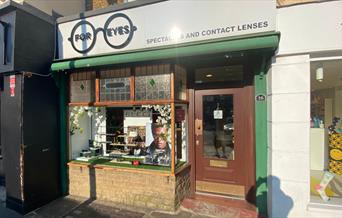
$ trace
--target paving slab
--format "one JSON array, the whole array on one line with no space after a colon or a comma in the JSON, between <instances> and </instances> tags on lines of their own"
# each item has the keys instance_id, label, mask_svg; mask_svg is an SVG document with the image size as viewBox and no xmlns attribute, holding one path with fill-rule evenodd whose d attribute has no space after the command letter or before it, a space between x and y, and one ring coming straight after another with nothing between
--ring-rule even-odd
<instances>
[{"instance_id":1,"label":"paving slab","mask_svg":"<svg viewBox=\"0 0 342 218\"><path fill-rule=\"evenodd\" d=\"M0 186L0 207L6 207L6 187L4 186Z\"/></svg>"},{"instance_id":2,"label":"paving slab","mask_svg":"<svg viewBox=\"0 0 342 218\"><path fill-rule=\"evenodd\" d=\"M181 210L188 211L190 211L196 214L204 216L208 216L220 218L238 218L242 217L247 218L257 218L258 216L257 212L253 209L230 206L228 205L215 203L202 200L190 199L184 199L182 203Z\"/></svg>"},{"instance_id":3,"label":"paving slab","mask_svg":"<svg viewBox=\"0 0 342 218\"><path fill-rule=\"evenodd\" d=\"M174 214L170 214L162 212L152 212L149 216L152 218L188 218L193 217L196 215L190 212L184 211L179 211L179 212Z\"/></svg>"},{"instance_id":4,"label":"paving slab","mask_svg":"<svg viewBox=\"0 0 342 218\"><path fill-rule=\"evenodd\" d=\"M0 218L22 218L24 217L20 214L10 209L6 208L6 188L4 186L0 186Z\"/></svg>"},{"instance_id":5,"label":"paving slab","mask_svg":"<svg viewBox=\"0 0 342 218\"><path fill-rule=\"evenodd\" d=\"M18 213L14 211L4 207L0 207L0 217L3 218L24 218L23 216Z\"/></svg>"},{"instance_id":6,"label":"paving slab","mask_svg":"<svg viewBox=\"0 0 342 218\"><path fill-rule=\"evenodd\" d=\"M69 211L72 211L88 200L89 199L79 197L71 196L67 196L67 197L56 199L58 200L52 201L52 202L25 215L26 218L60 218L66 216Z\"/></svg>"},{"instance_id":7,"label":"paving slab","mask_svg":"<svg viewBox=\"0 0 342 218\"><path fill-rule=\"evenodd\" d=\"M123 218L121 217L130 218L143 218L145 215L145 213L134 211L132 211L116 207L104 205L96 201L86 203L82 204L76 209L70 212L66 217L71 218L95 218L93 217L100 218Z\"/></svg>"},{"instance_id":8,"label":"paving slab","mask_svg":"<svg viewBox=\"0 0 342 218\"><path fill-rule=\"evenodd\" d=\"M216 205L200 201L190 201L192 206L191 210L182 206L177 212L165 212L144 208L132 207L125 205L107 201L103 201L92 199L79 198L72 196L61 198L26 215L25 218L213 218L211 217L238 218L243 217L254 218L254 214L244 209L225 207L221 205Z\"/></svg>"}]
</instances>

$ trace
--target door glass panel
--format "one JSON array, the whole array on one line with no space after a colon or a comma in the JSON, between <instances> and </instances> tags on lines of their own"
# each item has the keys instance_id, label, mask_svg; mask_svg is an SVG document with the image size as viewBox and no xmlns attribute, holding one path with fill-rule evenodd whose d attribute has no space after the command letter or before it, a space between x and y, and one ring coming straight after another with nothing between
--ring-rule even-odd
<instances>
[{"instance_id":1,"label":"door glass panel","mask_svg":"<svg viewBox=\"0 0 342 218\"><path fill-rule=\"evenodd\" d=\"M209 95L203 97L203 152L205 157L213 158L217 158L230 160L234 160L234 132L233 99L233 95Z\"/></svg>"}]
</instances>

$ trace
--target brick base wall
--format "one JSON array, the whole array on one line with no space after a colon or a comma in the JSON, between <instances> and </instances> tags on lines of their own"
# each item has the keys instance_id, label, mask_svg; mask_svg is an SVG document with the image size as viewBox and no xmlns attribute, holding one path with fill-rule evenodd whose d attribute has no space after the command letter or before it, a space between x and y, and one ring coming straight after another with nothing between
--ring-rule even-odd
<instances>
[{"instance_id":1,"label":"brick base wall","mask_svg":"<svg viewBox=\"0 0 342 218\"><path fill-rule=\"evenodd\" d=\"M139 172L138 170L134 170L110 167L101 167L77 164L69 164L69 194L74 196L89 197L91 196L101 200L111 201L124 204L131 206L144 207L154 209L159 209L169 211L176 211L180 205L182 200L189 194L190 188L190 172L189 168L174 176L159 173L143 172Z\"/></svg>"},{"instance_id":2,"label":"brick base wall","mask_svg":"<svg viewBox=\"0 0 342 218\"><path fill-rule=\"evenodd\" d=\"M187 169L176 175L176 180L175 189L176 187L175 194L175 207L176 209L179 208L179 207L182 202L184 198L189 197L190 193L190 168Z\"/></svg>"}]
</instances>

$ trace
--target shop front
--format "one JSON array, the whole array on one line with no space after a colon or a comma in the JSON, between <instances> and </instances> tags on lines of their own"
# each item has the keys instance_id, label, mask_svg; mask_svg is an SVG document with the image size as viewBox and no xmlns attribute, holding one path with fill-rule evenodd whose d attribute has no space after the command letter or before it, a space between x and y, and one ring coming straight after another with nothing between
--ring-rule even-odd
<instances>
[{"instance_id":1,"label":"shop front","mask_svg":"<svg viewBox=\"0 0 342 218\"><path fill-rule=\"evenodd\" d=\"M7 1L0 4L0 127L0 144L1 149L0 168L1 186L5 186L1 191L2 200L6 200L6 207L24 214L52 201L60 196L59 177L59 162L58 111L58 90L49 70L50 64L54 56L54 21L52 17L35 8L26 5L22 5L12 1Z\"/></svg>"},{"instance_id":2,"label":"shop front","mask_svg":"<svg viewBox=\"0 0 342 218\"><path fill-rule=\"evenodd\" d=\"M206 1L197 3L196 10L188 1L151 1L147 3L134 2L86 13L81 16L67 17L58 20L58 55L51 68L60 88L61 120L65 125L61 125L61 167L63 190L69 194L90 197L132 205L173 211L177 209L184 198L199 195L238 199L256 203L261 213L265 213L267 165L266 92L266 69L278 44L279 36L275 31L275 2L240 2L224 1L211 4Z\"/></svg>"},{"instance_id":3,"label":"shop front","mask_svg":"<svg viewBox=\"0 0 342 218\"><path fill-rule=\"evenodd\" d=\"M279 30L282 35L278 50L269 73L269 84L270 111L269 128L271 132L269 150L270 158L269 171L271 176L269 180L269 215L276 217L342 217L342 191L342 154L341 149L342 125L341 121L342 115L342 76L341 72L342 66L342 16L339 12L342 6L342 1L326 1L328 2L310 3L277 9L277 19Z\"/></svg>"}]
</instances>

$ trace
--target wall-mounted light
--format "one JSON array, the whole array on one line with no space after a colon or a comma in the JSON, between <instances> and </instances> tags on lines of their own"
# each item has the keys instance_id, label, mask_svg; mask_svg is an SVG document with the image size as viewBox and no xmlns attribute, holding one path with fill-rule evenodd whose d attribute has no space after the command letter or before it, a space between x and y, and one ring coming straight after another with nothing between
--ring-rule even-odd
<instances>
[{"instance_id":1,"label":"wall-mounted light","mask_svg":"<svg viewBox=\"0 0 342 218\"><path fill-rule=\"evenodd\" d=\"M209 78L213 77L213 75L211 74L207 74L206 77Z\"/></svg>"},{"instance_id":2,"label":"wall-mounted light","mask_svg":"<svg viewBox=\"0 0 342 218\"><path fill-rule=\"evenodd\" d=\"M324 77L324 73L322 64L319 64L316 69L316 79L318 82L322 82Z\"/></svg>"},{"instance_id":3,"label":"wall-mounted light","mask_svg":"<svg viewBox=\"0 0 342 218\"><path fill-rule=\"evenodd\" d=\"M230 59L231 57L231 55L226 54L223 56L227 59Z\"/></svg>"}]
</instances>

